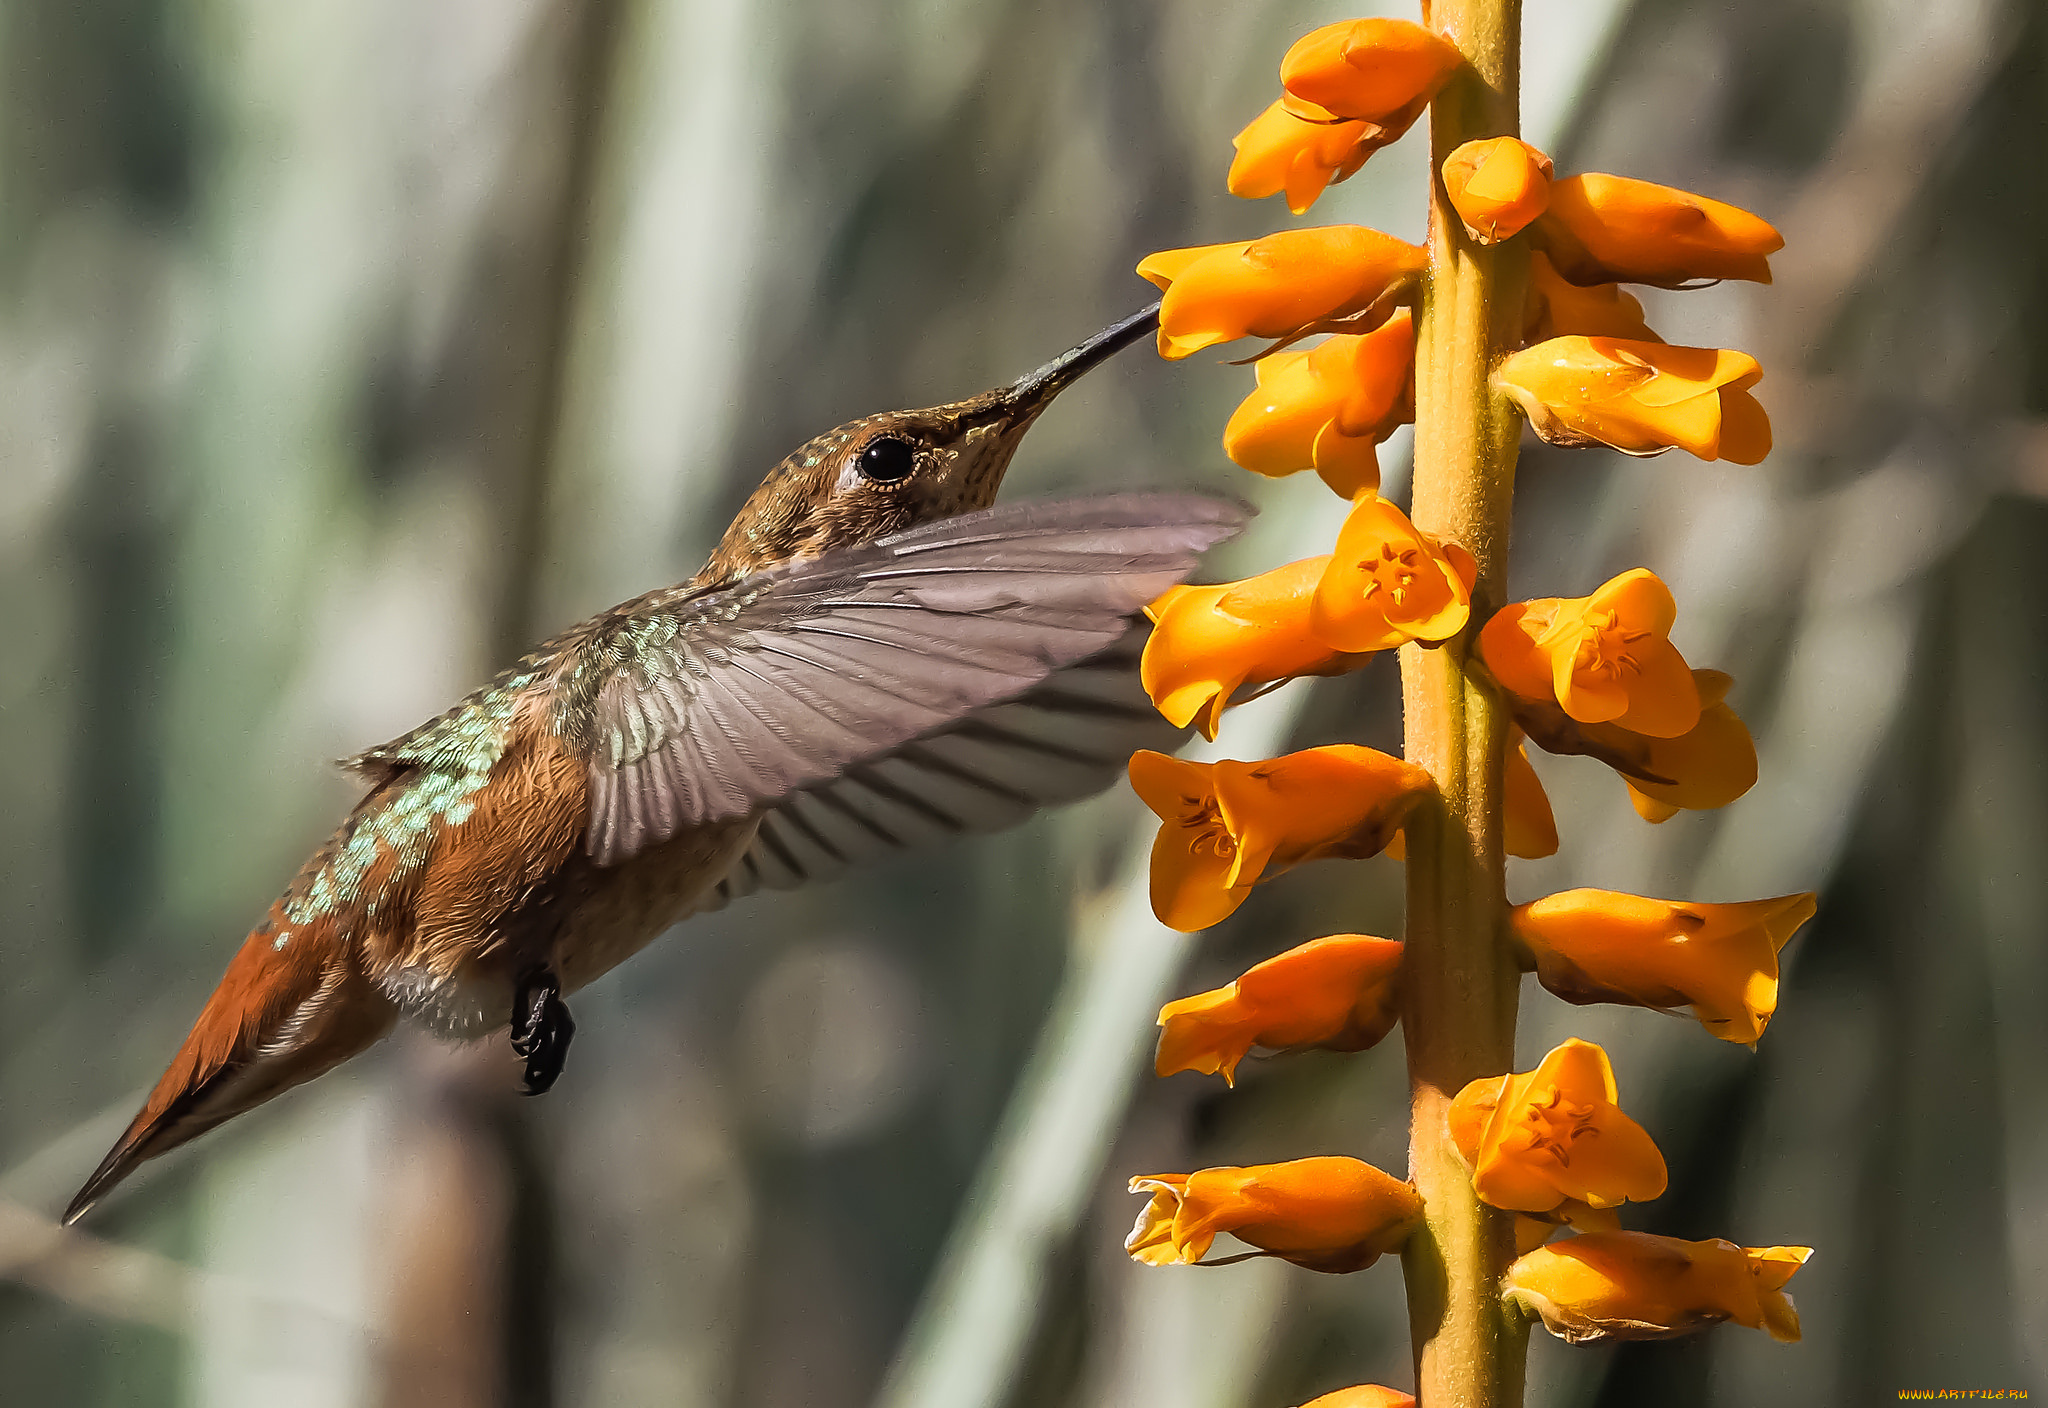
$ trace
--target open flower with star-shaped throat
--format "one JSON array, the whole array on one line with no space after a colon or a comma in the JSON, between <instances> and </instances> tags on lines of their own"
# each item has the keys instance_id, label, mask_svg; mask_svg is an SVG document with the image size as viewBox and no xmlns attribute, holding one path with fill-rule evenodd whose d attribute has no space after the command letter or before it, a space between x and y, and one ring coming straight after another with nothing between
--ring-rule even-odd
<instances>
[{"instance_id":1,"label":"open flower with star-shaped throat","mask_svg":"<svg viewBox=\"0 0 2048 1408\"><path fill-rule=\"evenodd\" d=\"M1674 600L1662 580L1646 569L1635 569L1608 581L1587 597L1538 599L1508 604L1488 621L1479 636L1480 655L1497 682L1508 690L1538 699L1554 698L1568 716L1581 723L1613 722L1636 733L1665 738L1683 736L1700 722L1700 693L1689 666L1667 637L1677 614Z\"/></svg>"},{"instance_id":2,"label":"open flower with star-shaped throat","mask_svg":"<svg viewBox=\"0 0 2048 1408\"><path fill-rule=\"evenodd\" d=\"M1526 1213L1549 1213L1569 1202L1597 1210L1661 1196L1667 1184L1666 1162L1646 1131L1621 1110L1611 1065L1601 1047L1572 1037L1551 1051L1534 1071L1480 1079L1467 1085L1452 1102L1448 1117L1453 1140L1472 1168L1474 1188L1481 1200L1495 1207Z\"/></svg>"},{"instance_id":3,"label":"open flower with star-shaped throat","mask_svg":"<svg viewBox=\"0 0 2048 1408\"><path fill-rule=\"evenodd\" d=\"M1358 495L1338 536L1336 547L1314 595L1310 621L1316 634L1336 648L1354 652L1383 650L1411 641L1440 642L1462 631L1469 617L1471 591L1477 576L1476 562L1462 547L1421 533L1399 508L1369 491Z\"/></svg>"}]
</instances>

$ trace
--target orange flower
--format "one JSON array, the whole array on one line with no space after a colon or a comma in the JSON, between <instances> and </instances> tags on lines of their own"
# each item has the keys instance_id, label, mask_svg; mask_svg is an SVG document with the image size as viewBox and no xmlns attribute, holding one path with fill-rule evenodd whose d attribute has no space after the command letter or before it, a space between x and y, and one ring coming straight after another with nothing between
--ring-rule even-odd
<instances>
[{"instance_id":1,"label":"orange flower","mask_svg":"<svg viewBox=\"0 0 2048 1408\"><path fill-rule=\"evenodd\" d=\"M1505 757L1504 786L1504 847L1508 855L1520 858L1538 859L1555 854L1559 845L1559 836L1552 808L1542 783L1530 762L1517 732L1511 737Z\"/></svg>"},{"instance_id":2,"label":"orange flower","mask_svg":"<svg viewBox=\"0 0 2048 1408\"><path fill-rule=\"evenodd\" d=\"M1547 205L1553 167L1548 155L1514 137L1501 137L1468 141L1449 154L1441 168L1446 193L1469 237L1486 246L1510 238L1543 213Z\"/></svg>"},{"instance_id":3,"label":"orange flower","mask_svg":"<svg viewBox=\"0 0 2048 1408\"><path fill-rule=\"evenodd\" d=\"M1667 1186L1666 1164L1649 1134L1620 1110L1611 1065L1602 1047L1570 1038L1550 1052L1533 1072L1481 1079L1468 1084L1453 1101L1449 1118L1454 1141L1472 1168L1475 1192L1487 1204L1513 1211L1546 1214L1571 1201L1596 1210L1659 1197Z\"/></svg>"},{"instance_id":4,"label":"orange flower","mask_svg":"<svg viewBox=\"0 0 2048 1408\"><path fill-rule=\"evenodd\" d=\"M1414 1396L1387 1387L1367 1384L1348 1387L1318 1397L1300 1408L1415 1408L1416 1402Z\"/></svg>"},{"instance_id":5,"label":"orange flower","mask_svg":"<svg viewBox=\"0 0 2048 1408\"><path fill-rule=\"evenodd\" d=\"M1668 1010L1687 1007L1710 1035L1751 1045L1761 1037L1779 1000L1779 952L1816 910L1816 895L1804 893L1742 903L1680 903L1593 889L1576 889L1513 908L1511 929L1543 987L1574 1004L1610 1002Z\"/></svg>"},{"instance_id":6,"label":"orange flower","mask_svg":"<svg viewBox=\"0 0 2048 1408\"><path fill-rule=\"evenodd\" d=\"M1770 452L1771 432L1768 417L1749 391L1762 378L1758 362L1741 352L1594 336L1557 336L1509 356L1494 372L1493 385L1518 404L1539 436L1549 444L1573 447L1603 445L1640 458L1680 447L1702 459L1756 465Z\"/></svg>"},{"instance_id":7,"label":"orange flower","mask_svg":"<svg viewBox=\"0 0 2048 1408\"><path fill-rule=\"evenodd\" d=\"M1511 1265L1504 1279L1505 1297L1542 1322L1552 1334L1573 1343L1612 1339L1655 1339L1683 1335L1726 1320L1768 1331L1775 1341L1798 1342L1801 1328L1791 1298L1781 1289L1812 1253L1812 1248L1792 1246L1745 1248L1721 1239L1694 1242L1637 1232L1613 1231L1583 1234L1527 1253Z\"/></svg>"},{"instance_id":8,"label":"orange flower","mask_svg":"<svg viewBox=\"0 0 2048 1408\"><path fill-rule=\"evenodd\" d=\"M1389 649L1409 641L1441 642L1463 630L1470 613L1470 593L1477 576L1476 563L1462 547L1420 533L1400 509L1368 490L1359 494L1339 534L1336 549L1315 592L1311 609L1312 630L1326 642L1349 652Z\"/></svg>"},{"instance_id":9,"label":"orange flower","mask_svg":"<svg viewBox=\"0 0 2048 1408\"><path fill-rule=\"evenodd\" d=\"M1668 639L1676 608L1668 588L1652 572L1638 568L1612 579L1586 598L1542 599L1508 604L1488 621L1480 635L1480 654L1501 687L1538 700L1554 698L1569 717L1582 723L1618 722L1623 728L1660 738L1676 738L1691 731L1700 721L1700 695L1691 671Z\"/></svg>"},{"instance_id":10,"label":"orange flower","mask_svg":"<svg viewBox=\"0 0 2048 1408\"><path fill-rule=\"evenodd\" d=\"M1563 280L1542 250L1531 252L1523 341L1533 344L1562 336L1578 335L1657 343L1663 340L1645 323L1641 302L1612 282L1583 287Z\"/></svg>"},{"instance_id":11,"label":"orange flower","mask_svg":"<svg viewBox=\"0 0 2048 1408\"><path fill-rule=\"evenodd\" d=\"M1755 746L1744 724L1723 700L1732 680L1721 671L1694 669L1691 673L1702 707L1698 724L1674 739L1653 737L1609 723L1580 723L1571 719L1548 693L1541 699L1510 689L1507 697L1517 725L1548 752L1592 756L1620 773L1637 812L1652 823L1663 822L1680 810L1714 810L1738 799L1755 783L1758 773Z\"/></svg>"},{"instance_id":12,"label":"orange flower","mask_svg":"<svg viewBox=\"0 0 2048 1408\"><path fill-rule=\"evenodd\" d=\"M1342 1273L1366 1268L1382 1254L1400 1249L1421 1214L1422 1203L1413 1186L1355 1158L1323 1156L1265 1165L1209 1168L1183 1175L1133 1177L1129 1191L1152 1194L1125 1244L1133 1258L1149 1265L1199 1264L1219 1233L1228 1232L1266 1253L1314 1270Z\"/></svg>"},{"instance_id":13,"label":"orange flower","mask_svg":"<svg viewBox=\"0 0 2048 1408\"><path fill-rule=\"evenodd\" d=\"M1740 279L1769 284L1771 277L1767 256L1783 247L1783 237L1769 223L1739 208L1669 187L1600 173L1589 173L1558 181L1551 187L1548 211L1538 220L1535 233L1562 277L1581 285L1626 281L1676 288L1702 280Z\"/></svg>"},{"instance_id":14,"label":"orange flower","mask_svg":"<svg viewBox=\"0 0 2048 1408\"><path fill-rule=\"evenodd\" d=\"M1141 681L1158 710L1178 728L1197 720L1204 737L1215 739L1222 715L1239 691L1307 675L1336 675L1361 665L1367 657L1337 651L1310 631L1310 603L1329 557L1302 560L1246 580L1218 585L1172 587L1145 609L1156 626L1141 656Z\"/></svg>"},{"instance_id":15,"label":"orange flower","mask_svg":"<svg viewBox=\"0 0 2048 1408\"><path fill-rule=\"evenodd\" d=\"M1514 1216L1514 1230L1518 1255L1543 1244L1561 1227L1568 1225L1582 1231L1603 1231L1620 1229L1619 1217L1612 1208L1594 1208L1583 1200L1564 1198L1553 1208L1539 1212L1517 1211ZM1449 1109L1446 1122L1454 1144L1468 1170L1474 1164L1488 1123L1493 1116L1506 1083L1506 1076L1480 1079L1459 1094Z\"/></svg>"},{"instance_id":16,"label":"orange flower","mask_svg":"<svg viewBox=\"0 0 2048 1408\"><path fill-rule=\"evenodd\" d=\"M1399 942L1360 934L1342 934L1314 939L1255 966L1227 986L1168 1003L1161 1009L1155 1071L1161 1077L1182 1071L1221 1075L1233 1086L1235 1068L1253 1046L1360 1051L1377 1044L1397 1023L1397 983L1403 946Z\"/></svg>"},{"instance_id":17,"label":"orange flower","mask_svg":"<svg viewBox=\"0 0 2048 1408\"><path fill-rule=\"evenodd\" d=\"M1228 174L1228 190L1239 197L1257 199L1284 192L1292 214L1304 214L1329 185L1350 178L1381 143L1375 140L1380 129L1368 122L1341 120L1312 104L1295 103L1301 111L1291 111L1288 104L1278 99L1234 137L1235 155Z\"/></svg>"},{"instance_id":18,"label":"orange flower","mask_svg":"<svg viewBox=\"0 0 2048 1408\"><path fill-rule=\"evenodd\" d=\"M1464 62L1456 46L1423 26L1401 19L1367 18L1322 26L1294 43L1283 58L1280 70L1288 107L1313 120L1319 108L1342 119L1363 120L1375 125L1374 149L1398 139Z\"/></svg>"},{"instance_id":19,"label":"orange flower","mask_svg":"<svg viewBox=\"0 0 2048 1408\"><path fill-rule=\"evenodd\" d=\"M1347 498L1379 484L1376 448L1398 426L1413 420L1413 328L1411 314L1403 308L1369 334L1332 336L1312 350L1273 353L1256 362L1257 389L1238 406L1223 433L1226 454L1242 467L1275 478L1313 467L1332 489Z\"/></svg>"},{"instance_id":20,"label":"orange flower","mask_svg":"<svg viewBox=\"0 0 2048 1408\"><path fill-rule=\"evenodd\" d=\"M1376 325L1391 308L1394 296L1417 282L1428 260L1425 250L1357 224L1284 230L1253 241L1174 249L1149 255L1137 271L1163 290L1158 347L1162 356L1176 360L1215 344L1247 336L1283 339L1361 314L1366 326Z\"/></svg>"},{"instance_id":21,"label":"orange flower","mask_svg":"<svg viewBox=\"0 0 2048 1408\"><path fill-rule=\"evenodd\" d=\"M1152 904L1161 923L1191 933L1219 922L1241 905L1255 883L1318 857L1364 858L1379 853L1419 799L1435 785L1422 768L1357 745L1328 745L1260 762L1194 763L1143 749L1133 755L1129 768L1133 789L1163 821L1151 855Z\"/></svg>"},{"instance_id":22,"label":"orange flower","mask_svg":"<svg viewBox=\"0 0 2048 1408\"><path fill-rule=\"evenodd\" d=\"M1710 810L1726 806L1746 793L1757 781L1758 767L1754 743L1745 725L1723 699L1733 680L1721 671L1693 670L1693 676L1703 705L1700 721L1693 729L1674 739L1649 739L1644 771L1672 780L1664 784L1624 775L1632 804L1644 819L1657 824L1684 810Z\"/></svg>"}]
</instances>

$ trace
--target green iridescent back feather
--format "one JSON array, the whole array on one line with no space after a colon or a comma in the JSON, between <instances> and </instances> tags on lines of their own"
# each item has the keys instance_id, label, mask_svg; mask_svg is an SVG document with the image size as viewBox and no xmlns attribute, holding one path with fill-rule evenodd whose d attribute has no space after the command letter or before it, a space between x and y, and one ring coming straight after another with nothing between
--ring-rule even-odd
<instances>
[{"instance_id":1,"label":"green iridescent back feather","mask_svg":"<svg viewBox=\"0 0 2048 1408\"><path fill-rule=\"evenodd\" d=\"M343 766L378 784L284 897L286 918L301 925L355 910L375 918L388 894L417 872L428 858L438 827L463 823L509 742L520 697L547 677L558 651L544 647L434 719L392 741L343 761ZM397 857L379 884L368 890L364 884L381 851Z\"/></svg>"}]
</instances>

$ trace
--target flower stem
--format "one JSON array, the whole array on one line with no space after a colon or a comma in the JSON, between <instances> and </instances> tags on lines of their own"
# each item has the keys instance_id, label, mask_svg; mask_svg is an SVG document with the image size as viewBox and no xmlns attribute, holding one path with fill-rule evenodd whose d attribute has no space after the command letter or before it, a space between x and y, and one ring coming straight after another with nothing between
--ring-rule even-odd
<instances>
[{"instance_id":1,"label":"flower stem","mask_svg":"<svg viewBox=\"0 0 2048 1408\"><path fill-rule=\"evenodd\" d=\"M1407 831L1407 908L1403 1019L1412 1098L1411 1173L1426 1202L1426 1221L1403 1255L1421 1403L1496 1408L1521 1402L1527 1327L1502 1309L1497 1281L1514 1254L1511 1217L1479 1203L1445 1126L1446 1106L1467 1082L1511 1069L1520 972L1504 940L1503 757L1508 721L1500 702L1466 670L1475 629L1503 600L1519 422L1507 400L1490 390L1488 372L1518 336L1527 260L1518 240L1486 249L1468 240L1436 174L1451 151L1470 139L1517 133L1520 0L1425 0L1425 21L1462 49L1471 66L1440 93L1432 107L1431 263L1418 324L1413 520L1423 531L1465 545L1480 565L1471 629L1440 648L1402 650L1406 754L1436 778L1442 802L1419 811Z\"/></svg>"}]
</instances>

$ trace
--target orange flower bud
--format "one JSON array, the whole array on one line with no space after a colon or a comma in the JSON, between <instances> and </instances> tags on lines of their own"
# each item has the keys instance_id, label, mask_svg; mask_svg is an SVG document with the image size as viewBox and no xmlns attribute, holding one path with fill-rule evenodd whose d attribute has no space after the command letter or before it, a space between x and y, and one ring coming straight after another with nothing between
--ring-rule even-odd
<instances>
[{"instance_id":1,"label":"orange flower bud","mask_svg":"<svg viewBox=\"0 0 2048 1408\"><path fill-rule=\"evenodd\" d=\"M1415 1408L1416 1401L1413 1396L1387 1387L1367 1384L1348 1387L1318 1397L1300 1408Z\"/></svg>"},{"instance_id":2,"label":"orange flower bud","mask_svg":"<svg viewBox=\"0 0 2048 1408\"><path fill-rule=\"evenodd\" d=\"M1777 1008L1780 950L1816 910L1816 895L1805 893L1741 903L1680 903L1593 889L1575 889L1516 907L1511 911L1512 932L1545 989L1578 1005L1606 1002L1668 1010L1687 1007L1706 1031L1724 1040L1753 1045L1763 1033Z\"/></svg>"},{"instance_id":3,"label":"orange flower bud","mask_svg":"<svg viewBox=\"0 0 2048 1408\"><path fill-rule=\"evenodd\" d=\"M1526 749L1516 736L1511 738L1505 757L1504 774L1504 847L1508 855L1520 858L1538 859L1555 854L1559 845L1559 836L1552 808L1542 783L1528 759Z\"/></svg>"},{"instance_id":4,"label":"orange flower bud","mask_svg":"<svg viewBox=\"0 0 2048 1408\"><path fill-rule=\"evenodd\" d=\"M1543 213L1548 201L1553 165L1548 155L1516 138L1507 136L1469 141L1452 152L1443 162L1442 173L1446 193L1469 237L1486 246L1510 238Z\"/></svg>"},{"instance_id":5,"label":"orange flower bud","mask_svg":"<svg viewBox=\"0 0 2048 1408\"><path fill-rule=\"evenodd\" d=\"M1512 1264L1503 1280L1506 1298L1540 1319L1552 1334L1573 1343L1614 1339L1655 1339L1683 1335L1726 1320L1768 1331L1775 1341L1798 1342L1801 1328L1791 1298L1781 1289L1813 1252L1806 1247L1745 1248L1721 1239L1692 1242L1640 1232L1613 1231L1584 1234L1531 1251Z\"/></svg>"},{"instance_id":6,"label":"orange flower bud","mask_svg":"<svg viewBox=\"0 0 2048 1408\"><path fill-rule=\"evenodd\" d=\"M1222 714L1240 690L1309 675L1336 675L1358 666L1370 657L1337 651L1309 629L1311 601L1329 557L1298 561L1249 579L1225 584L1171 587L1145 609L1156 626L1143 651L1140 680L1160 713L1179 728L1195 721L1206 738L1215 739Z\"/></svg>"},{"instance_id":7,"label":"orange flower bud","mask_svg":"<svg viewBox=\"0 0 2048 1408\"><path fill-rule=\"evenodd\" d=\"M1130 1191L1152 1195L1124 1245L1133 1258L1150 1265L1199 1264L1219 1233L1228 1232L1257 1249L1313 1270L1342 1273L1366 1268L1383 1254L1401 1248L1420 1215L1423 1205L1413 1186L1352 1157L1323 1156L1265 1165L1208 1168L1184 1175L1143 1176L1130 1180Z\"/></svg>"},{"instance_id":8,"label":"orange flower bud","mask_svg":"<svg viewBox=\"0 0 2048 1408\"><path fill-rule=\"evenodd\" d=\"M1379 651L1413 640L1440 642L1462 631L1469 617L1471 588L1477 577L1476 563L1462 547L1420 533L1398 507L1366 490L1358 496L1339 534L1335 551L1316 590L1311 609L1312 628L1324 641L1347 651Z\"/></svg>"},{"instance_id":9,"label":"orange flower bud","mask_svg":"<svg viewBox=\"0 0 2048 1408\"><path fill-rule=\"evenodd\" d=\"M1280 72L1288 106L1310 118L1318 107L1340 118L1364 120L1379 128L1376 145L1388 144L1403 134L1464 61L1455 45L1421 25L1401 19L1369 18L1326 25L1297 40L1283 58Z\"/></svg>"},{"instance_id":10,"label":"orange flower bud","mask_svg":"<svg viewBox=\"0 0 2048 1408\"><path fill-rule=\"evenodd\" d=\"M1554 182L1547 211L1536 224L1535 236L1562 277L1581 285L1632 281L1675 289L1700 280L1738 279L1766 283L1772 281L1767 256L1783 247L1783 237L1769 223L1742 209L1670 187L1601 173L1589 173Z\"/></svg>"},{"instance_id":11,"label":"orange flower bud","mask_svg":"<svg viewBox=\"0 0 2048 1408\"><path fill-rule=\"evenodd\" d=\"M1398 978L1403 947L1399 942L1361 934L1343 934L1314 939L1255 966L1229 985L1166 1004L1160 1011L1155 1073L1163 1077L1183 1070L1222 1075L1233 1086L1235 1068L1253 1046L1360 1051L1377 1044L1397 1023Z\"/></svg>"},{"instance_id":12,"label":"orange flower bud","mask_svg":"<svg viewBox=\"0 0 2048 1408\"><path fill-rule=\"evenodd\" d=\"M1425 250L1357 224L1283 230L1254 241L1167 250L1147 256L1137 271L1163 290L1158 347L1162 356L1176 360L1215 344L1247 336L1283 339L1346 318L1391 309L1393 297L1417 282L1428 260Z\"/></svg>"},{"instance_id":13,"label":"orange flower bud","mask_svg":"<svg viewBox=\"0 0 2048 1408\"><path fill-rule=\"evenodd\" d=\"M1509 356L1494 372L1494 386L1518 404L1539 436L1549 444L1574 447L1604 445L1634 456L1654 456L1677 446L1704 460L1722 459L1741 464L1758 464L1769 452L1772 440L1768 417L1749 391L1762 378L1759 364L1745 353L1594 336L1558 336Z\"/></svg>"},{"instance_id":14,"label":"orange flower bud","mask_svg":"<svg viewBox=\"0 0 2048 1408\"><path fill-rule=\"evenodd\" d=\"M1243 902L1253 885L1306 861L1322 858L1365 858L1379 853L1419 799L1434 787L1426 770L1357 745L1327 745L1259 762L1196 763L1141 749L1128 766L1133 789L1163 821L1150 857L1153 912L1168 927L1191 933L1221 921Z\"/></svg>"},{"instance_id":15,"label":"orange flower bud","mask_svg":"<svg viewBox=\"0 0 2048 1408\"><path fill-rule=\"evenodd\" d=\"M1564 336L1577 335L1656 343L1664 341L1645 323L1641 302L1612 282L1582 287L1564 280L1541 250L1532 252L1525 306L1524 342L1533 344Z\"/></svg>"},{"instance_id":16,"label":"orange flower bud","mask_svg":"<svg viewBox=\"0 0 2048 1408\"><path fill-rule=\"evenodd\" d=\"M1449 1118L1453 1140L1472 1169L1475 1192L1487 1204L1514 1211L1546 1214L1571 1201L1598 1210L1661 1196L1667 1185L1666 1163L1648 1133L1620 1110L1611 1065L1602 1047L1570 1038L1550 1052L1533 1072L1480 1079L1467 1085L1453 1101Z\"/></svg>"},{"instance_id":17,"label":"orange flower bud","mask_svg":"<svg viewBox=\"0 0 2048 1408\"><path fill-rule=\"evenodd\" d=\"M1350 178L1379 144L1372 139L1379 129L1369 122L1340 120L1311 104L1296 104L1305 111L1291 111L1285 102L1277 100L1234 137L1235 155L1227 179L1229 192L1242 198L1257 199L1284 192L1292 214L1304 214L1329 185Z\"/></svg>"},{"instance_id":18,"label":"orange flower bud","mask_svg":"<svg viewBox=\"0 0 2048 1408\"><path fill-rule=\"evenodd\" d=\"M1612 579L1587 597L1514 602L1495 614L1480 632L1480 653L1489 671L1503 688L1538 700L1554 698L1570 718L1585 723L1617 722L1623 728L1661 738L1679 738L1700 722L1700 695L1689 667L1668 639L1676 608L1668 588L1652 572L1638 568Z\"/></svg>"},{"instance_id":19,"label":"orange flower bud","mask_svg":"<svg viewBox=\"0 0 2048 1408\"><path fill-rule=\"evenodd\" d=\"M1402 308L1369 334L1332 336L1312 350L1273 353L1256 362L1257 388L1234 412L1222 436L1226 454L1241 467L1275 478L1312 467L1338 493L1349 499L1362 490L1378 488L1379 472L1376 449L1399 425L1413 421L1413 326L1410 312Z\"/></svg>"}]
</instances>

